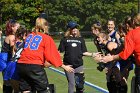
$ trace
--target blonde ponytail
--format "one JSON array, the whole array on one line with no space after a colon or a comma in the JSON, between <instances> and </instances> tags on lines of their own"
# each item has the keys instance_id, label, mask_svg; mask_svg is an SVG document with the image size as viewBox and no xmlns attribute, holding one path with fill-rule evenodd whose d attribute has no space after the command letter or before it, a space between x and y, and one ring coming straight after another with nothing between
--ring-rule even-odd
<instances>
[{"instance_id":1,"label":"blonde ponytail","mask_svg":"<svg viewBox=\"0 0 140 93\"><path fill-rule=\"evenodd\" d=\"M40 32L44 33L48 33L48 24L47 20L46 20L43 18L38 17L36 20L35 30L34 28L35 33Z\"/></svg>"}]
</instances>

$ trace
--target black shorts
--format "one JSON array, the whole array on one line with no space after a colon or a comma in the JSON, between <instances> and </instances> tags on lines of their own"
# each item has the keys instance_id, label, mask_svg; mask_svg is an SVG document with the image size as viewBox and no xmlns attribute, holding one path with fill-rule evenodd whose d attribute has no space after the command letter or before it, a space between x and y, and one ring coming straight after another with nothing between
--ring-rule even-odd
<instances>
[{"instance_id":1,"label":"black shorts","mask_svg":"<svg viewBox=\"0 0 140 93\"><path fill-rule=\"evenodd\" d=\"M29 64L17 64L17 68L20 79L20 90L23 91L29 90L33 89L34 91L34 89L38 91L42 91L47 89L48 85L48 79L45 71L43 67L39 65Z\"/></svg>"}]
</instances>

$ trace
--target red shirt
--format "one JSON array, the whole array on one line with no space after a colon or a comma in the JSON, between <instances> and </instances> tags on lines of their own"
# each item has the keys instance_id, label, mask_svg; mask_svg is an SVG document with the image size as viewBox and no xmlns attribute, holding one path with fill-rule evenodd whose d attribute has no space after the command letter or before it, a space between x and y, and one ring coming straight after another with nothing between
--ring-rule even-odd
<instances>
[{"instance_id":1,"label":"red shirt","mask_svg":"<svg viewBox=\"0 0 140 93\"><path fill-rule=\"evenodd\" d=\"M45 34L38 32L36 35L33 31L32 33L28 35L25 41L25 43L24 48L22 52L19 61L18 59L18 63L30 64L34 64L43 65L45 61L45 60L49 62L56 67L58 67L62 65L62 61L60 55L54 42L52 38L49 36Z\"/></svg>"},{"instance_id":2,"label":"red shirt","mask_svg":"<svg viewBox=\"0 0 140 93\"><path fill-rule=\"evenodd\" d=\"M137 27L137 28L130 31L128 33L125 38L125 43L123 51L119 53L119 55L122 59L126 60L130 55L134 53L136 61L136 64L140 66L140 27Z\"/></svg>"}]
</instances>

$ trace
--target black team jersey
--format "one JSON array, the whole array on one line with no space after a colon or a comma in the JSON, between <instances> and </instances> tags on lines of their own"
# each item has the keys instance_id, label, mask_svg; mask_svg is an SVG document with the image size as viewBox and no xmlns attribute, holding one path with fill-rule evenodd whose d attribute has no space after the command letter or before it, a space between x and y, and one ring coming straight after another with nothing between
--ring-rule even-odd
<instances>
[{"instance_id":1,"label":"black team jersey","mask_svg":"<svg viewBox=\"0 0 140 93\"><path fill-rule=\"evenodd\" d=\"M87 52L87 50L84 39L81 37L67 37L69 38L65 38L61 39L60 44L58 49L61 53L64 52L65 52L63 60L65 65L72 65L74 69L75 68L76 68L83 65L83 61L82 57L84 52Z\"/></svg>"}]
</instances>

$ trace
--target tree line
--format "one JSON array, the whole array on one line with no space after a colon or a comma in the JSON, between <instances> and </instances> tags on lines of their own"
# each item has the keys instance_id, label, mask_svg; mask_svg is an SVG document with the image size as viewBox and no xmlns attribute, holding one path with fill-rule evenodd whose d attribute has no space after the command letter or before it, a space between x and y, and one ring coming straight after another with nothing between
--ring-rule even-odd
<instances>
[{"instance_id":1,"label":"tree line","mask_svg":"<svg viewBox=\"0 0 140 93\"><path fill-rule=\"evenodd\" d=\"M138 10L138 0L0 0L0 25L3 29L5 25L5 22L9 19L15 19L21 23L21 24L30 29L31 28L34 26L35 20L41 12L45 12L47 14L48 22L49 20L50 31L59 32L61 31L62 32L66 30L66 26L68 21L72 20L77 22L81 31L89 31L92 24L98 21L104 26L106 24L107 20L111 18L115 19L117 24L123 21L126 16L130 15L130 16L137 12Z\"/></svg>"}]
</instances>

